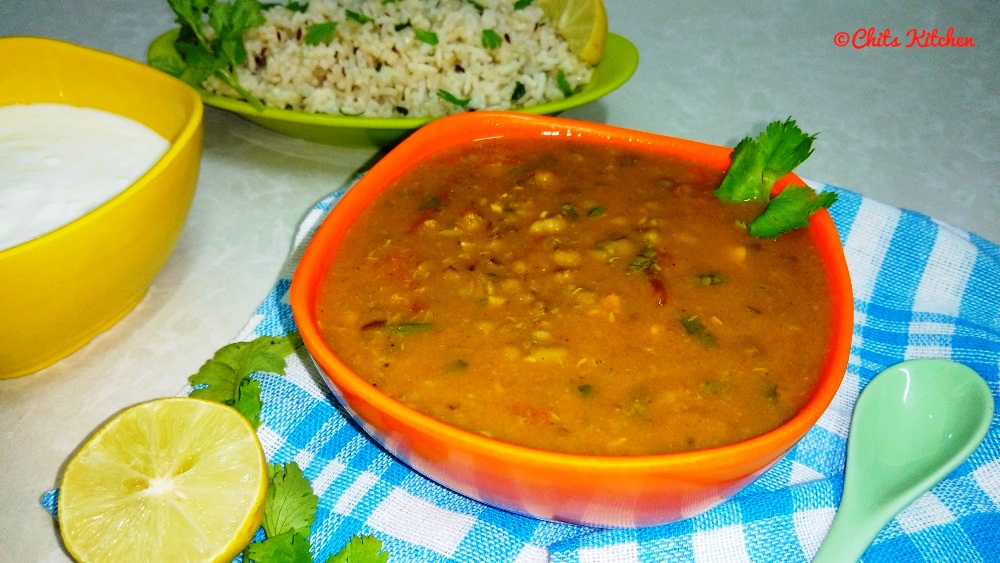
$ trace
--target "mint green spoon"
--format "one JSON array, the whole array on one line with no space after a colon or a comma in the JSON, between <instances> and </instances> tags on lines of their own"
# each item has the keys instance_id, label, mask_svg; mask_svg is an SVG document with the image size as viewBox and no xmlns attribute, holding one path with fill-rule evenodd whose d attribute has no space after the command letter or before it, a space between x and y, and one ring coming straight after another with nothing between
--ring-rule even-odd
<instances>
[{"instance_id":1,"label":"mint green spoon","mask_svg":"<svg viewBox=\"0 0 1000 563\"><path fill-rule=\"evenodd\" d=\"M840 505L828 534L812 563L856 562L886 524L903 509L936 484L969 457L985 436L991 424L994 408L993 395L986 383L975 371L961 364L947 360L926 359L906 361L888 368L873 378L860 395L854 411L848 440L844 490Z\"/></svg>"}]
</instances>

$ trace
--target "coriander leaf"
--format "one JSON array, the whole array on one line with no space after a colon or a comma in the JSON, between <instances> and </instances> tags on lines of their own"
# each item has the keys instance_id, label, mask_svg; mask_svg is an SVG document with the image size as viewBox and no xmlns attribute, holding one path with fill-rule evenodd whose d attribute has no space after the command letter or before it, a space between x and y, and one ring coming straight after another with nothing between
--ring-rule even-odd
<instances>
[{"instance_id":1,"label":"coriander leaf","mask_svg":"<svg viewBox=\"0 0 1000 563\"><path fill-rule=\"evenodd\" d=\"M764 185L762 170L764 166L762 153L758 149L755 141L749 137L745 137L736 145L731 154L731 162L720 185L714 192L722 200L733 202L756 201L766 202L769 198L769 192Z\"/></svg>"},{"instance_id":2,"label":"coriander leaf","mask_svg":"<svg viewBox=\"0 0 1000 563\"><path fill-rule=\"evenodd\" d=\"M514 10L521 10L529 6L533 3L533 0L517 0L514 5Z\"/></svg>"},{"instance_id":3,"label":"coriander leaf","mask_svg":"<svg viewBox=\"0 0 1000 563\"><path fill-rule=\"evenodd\" d=\"M316 46L322 43L327 44L331 43L335 37L334 32L338 22L330 21L311 25L307 29L303 40L307 45Z\"/></svg>"},{"instance_id":4,"label":"coriander leaf","mask_svg":"<svg viewBox=\"0 0 1000 563\"><path fill-rule=\"evenodd\" d=\"M307 538L314 520L319 498L314 494L309 481L303 474L295 461L284 464L269 464L269 481L262 524L266 534L270 538L290 532L296 532Z\"/></svg>"},{"instance_id":5,"label":"coriander leaf","mask_svg":"<svg viewBox=\"0 0 1000 563\"><path fill-rule=\"evenodd\" d=\"M724 279L723 274L718 272L708 272L702 273L696 275L697 280L699 281L701 285L708 286L717 285L722 283Z\"/></svg>"},{"instance_id":6,"label":"coriander leaf","mask_svg":"<svg viewBox=\"0 0 1000 563\"><path fill-rule=\"evenodd\" d=\"M649 271L654 263L651 257L640 255L636 255L628 264L628 269L631 271Z\"/></svg>"},{"instance_id":7,"label":"coriander leaf","mask_svg":"<svg viewBox=\"0 0 1000 563\"><path fill-rule=\"evenodd\" d=\"M259 0L235 0L231 12L229 24L232 30L241 33L246 30L262 25L265 21Z\"/></svg>"},{"instance_id":8,"label":"coriander leaf","mask_svg":"<svg viewBox=\"0 0 1000 563\"><path fill-rule=\"evenodd\" d=\"M432 31L418 29L414 29L415 38L420 41L432 46L437 45L439 41L438 37L436 33Z\"/></svg>"},{"instance_id":9,"label":"coriander leaf","mask_svg":"<svg viewBox=\"0 0 1000 563\"><path fill-rule=\"evenodd\" d=\"M434 196L429 197L425 198L419 203L418 210L422 211L429 210L440 210L443 205L443 201L438 197Z\"/></svg>"},{"instance_id":10,"label":"coriander leaf","mask_svg":"<svg viewBox=\"0 0 1000 563\"><path fill-rule=\"evenodd\" d=\"M645 420L649 420L651 417L648 407L648 399L642 399L638 398L633 400L632 404L630 406L631 413L641 419Z\"/></svg>"},{"instance_id":11,"label":"coriander leaf","mask_svg":"<svg viewBox=\"0 0 1000 563\"><path fill-rule=\"evenodd\" d=\"M457 98L456 96L445 90L439 89L437 92L437 96L448 102L461 107L465 107L471 100L471 98L461 99Z\"/></svg>"},{"instance_id":12,"label":"coriander leaf","mask_svg":"<svg viewBox=\"0 0 1000 563\"><path fill-rule=\"evenodd\" d=\"M526 88L524 84L518 81L516 83L511 97L511 101L514 102L518 101L526 95Z\"/></svg>"},{"instance_id":13,"label":"coriander leaf","mask_svg":"<svg viewBox=\"0 0 1000 563\"><path fill-rule=\"evenodd\" d=\"M373 536L362 536L356 535L351 538L339 552L331 556L326 563L386 563L389 557L389 553L382 551L382 542Z\"/></svg>"},{"instance_id":14,"label":"coriander leaf","mask_svg":"<svg viewBox=\"0 0 1000 563\"><path fill-rule=\"evenodd\" d=\"M250 543L244 551L244 558L261 563L279 562L284 563L312 563L313 559L310 550L310 543L306 537L294 531L290 531L283 534L267 538L263 541Z\"/></svg>"},{"instance_id":15,"label":"coriander leaf","mask_svg":"<svg viewBox=\"0 0 1000 563\"><path fill-rule=\"evenodd\" d=\"M695 315L680 318L680 321L687 334L693 337L704 345L713 346L717 343L715 336L708 332L707 328Z\"/></svg>"},{"instance_id":16,"label":"coriander leaf","mask_svg":"<svg viewBox=\"0 0 1000 563\"><path fill-rule=\"evenodd\" d=\"M241 381L254 372L263 371L284 375L286 364L285 358L301 346L301 338L295 331L284 337L272 337L262 336L250 342L242 342L230 344L218 350L211 360L202 365L198 372L188 378L191 385L195 387L190 396L219 402L231 406L235 405L238 400Z\"/></svg>"},{"instance_id":17,"label":"coriander leaf","mask_svg":"<svg viewBox=\"0 0 1000 563\"><path fill-rule=\"evenodd\" d=\"M774 121L754 140L749 137L742 139L733 150L731 164L719 187L715 191L716 195L724 200L734 202L754 201L767 202L776 181L790 172L813 152L811 146L816 137L804 134L790 117L786 122Z\"/></svg>"},{"instance_id":18,"label":"coriander leaf","mask_svg":"<svg viewBox=\"0 0 1000 563\"><path fill-rule=\"evenodd\" d=\"M309 6L309 2L305 2L289 1L285 6L286 9L292 12L301 13L305 13Z\"/></svg>"},{"instance_id":19,"label":"coriander leaf","mask_svg":"<svg viewBox=\"0 0 1000 563\"><path fill-rule=\"evenodd\" d=\"M231 11L229 21L230 30L241 33L246 30L262 25L265 20L259 0L234 0Z\"/></svg>"},{"instance_id":20,"label":"coriander leaf","mask_svg":"<svg viewBox=\"0 0 1000 563\"><path fill-rule=\"evenodd\" d=\"M790 117L783 123L775 122L769 125L758 141L771 155L763 172L764 181L771 186L807 159L813 153L812 144L817 136L804 133Z\"/></svg>"},{"instance_id":21,"label":"coriander leaf","mask_svg":"<svg viewBox=\"0 0 1000 563\"><path fill-rule=\"evenodd\" d=\"M492 50L501 46L503 42L503 38L492 29L483 29L481 35L481 41L484 48Z\"/></svg>"},{"instance_id":22,"label":"coriander leaf","mask_svg":"<svg viewBox=\"0 0 1000 563\"><path fill-rule=\"evenodd\" d=\"M780 395L778 388L776 383L770 382L764 382L762 391L764 396L768 401L775 402L779 399Z\"/></svg>"},{"instance_id":23,"label":"coriander leaf","mask_svg":"<svg viewBox=\"0 0 1000 563\"><path fill-rule=\"evenodd\" d=\"M770 201L764 212L751 223L749 231L751 235L764 238L774 238L786 232L794 229L808 227L811 214L821 208L828 208L835 202L837 195L831 192L824 192L817 195L811 188L804 186L788 186Z\"/></svg>"},{"instance_id":24,"label":"coriander leaf","mask_svg":"<svg viewBox=\"0 0 1000 563\"><path fill-rule=\"evenodd\" d=\"M647 249L646 251L633 257L628 264L628 270L635 272L649 272L656 264L656 259L657 255L655 250L651 249Z\"/></svg>"},{"instance_id":25,"label":"coriander leaf","mask_svg":"<svg viewBox=\"0 0 1000 563\"><path fill-rule=\"evenodd\" d=\"M155 68L167 73L174 77L181 78L187 67L182 58L178 56L172 56L166 55L154 57L149 60L149 64Z\"/></svg>"},{"instance_id":26,"label":"coriander leaf","mask_svg":"<svg viewBox=\"0 0 1000 563\"><path fill-rule=\"evenodd\" d=\"M236 0L231 4L220 2L213 3L209 9L209 23L215 30L218 36L212 43L217 55L221 53L232 69L246 61L247 57L242 35L243 31L263 24L265 20L258 0Z\"/></svg>"},{"instance_id":27,"label":"coriander leaf","mask_svg":"<svg viewBox=\"0 0 1000 563\"><path fill-rule=\"evenodd\" d=\"M373 19L361 13L350 10L345 10L345 16L350 19L360 24L368 23L374 21Z\"/></svg>"},{"instance_id":28,"label":"coriander leaf","mask_svg":"<svg viewBox=\"0 0 1000 563\"><path fill-rule=\"evenodd\" d=\"M474 0L466 0L467 2L475 8L481 13L486 10L486 6Z\"/></svg>"},{"instance_id":29,"label":"coriander leaf","mask_svg":"<svg viewBox=\"0 0 1000 563\"><path fill-rule=\"evenodd\" d=\"M386 325L387 330L400 335L406 335L426 331L432 329L434 324L427 322L406 322L390 325Z\"/></svg>"},{"instance_id":30,"label":"coriander leaf","mask_svg":"<svg viewBox=\"0 0 1000 563\"><path fill-rule=\"evenodd\" d=\"M194 40L193 35L189 35L190 41L185 39L183 30L175 46L177 51L187 66L180 77L186 82L194 86L199 86L210 76L214 75L220 64L224 64L219 61L214 54L203 45Z\"/></svg>"},{"instance_id":31,"label":"coriander leaf","mask_svg":"<svg viewBox=\"0 0 1000 563\"><path fill-rule=\"evenodd\" d=\"M557 73L557 85L558 87L565 97L569 97L573 95L573 91L569 84L564 71L560 68Z\"/></svg>"},{"instance_id":32,"label":"coriander leaf","mask_svg":"<svg viewBox=\"0 0 1000 563\"><path fill-rule=\"evenodd\" d=\"M193 397L212 401L231 406L235 404L238 398L239 385L242 378L233 367L221 362L215 362L210 360L203 365L196 374L189 377L189 382L196 388L189 394ZM200 385L205 387L196 387Z\"/></svg>"},{"instance_id":33,"label":"coriander leaf","mask_svg":"<svg viewBox=\"0 0 1000 563\"><path fill-rule=\"evenodd\" d=\"M202 15L215 0L167 0L168 5L175 14L175 20L182 28L190 31L195 34L199 42L207 45L208 41L205 36L203 28Z\"/></svg>"},{"instance_id":34,"label":"coriander leaf","mask_svg":"<svg viewBox=\"0 0 1000 563\"><path fill-rule=\"evenodd\" d=\"M256 380L249 377L244 377L240 382L235 402L232 406L244 416L256 430L260 424L260 414L262 407L260 383Z\"/></svg>"},{"instance_id":35,"label":"coriander leaf","mask_svg":"<svg viewBox=\"0 0 1000 563\"><path fill-rule=\"evenodd\" d=\"M283 376L286 364L285 359L302 345L301 337L294 331L283 337L261 336L249 342L241 342L230 344L222 348L214 355L213 360L224 363L236 369L241 377L259 371L273 372Z\"/></svg>"}]
</instances>

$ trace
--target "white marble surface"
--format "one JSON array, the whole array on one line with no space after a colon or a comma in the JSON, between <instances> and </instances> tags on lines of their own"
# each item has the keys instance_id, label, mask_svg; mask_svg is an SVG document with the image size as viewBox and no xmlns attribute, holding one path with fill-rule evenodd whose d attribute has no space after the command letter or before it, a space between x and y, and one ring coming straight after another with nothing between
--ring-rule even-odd
<instances>
[{"instance_id":1,"label":"white marble surface","mask_svg":"<svg viewBox=\"0 0 1000 563\"><path fill-rule=\"evenodd\" d=\"M730 146L772 120L793 116L806 131L819 133L815 154L799 169L802 176L832 183L897 206L913 209L1000 243L1000 72L1000 5L995 2L872 2L796 3L758 0L739 4L642 0L606 0L612 30L633 40L643 57L634 79L609 97L565 115ZM373 151L327 147L283 137L211 108L206 112L205 149L196 199L177 249L138 309L71 357L36 374L0 383L0 562L67 561L51 518L38 504L39 495L56 485L62 465L86 436L117 411L140 401L179 393L187 379L215 350L233 340L270 289L286 257L296 224L310 207L374 155ZM0 0L0 36L29 35L52 37L142 60L149 40L174 24L165 0ZM905 46L907 29L936 29L974 38L975 48L837 48L834 33L870 27L890 30Z\"/></svg>"}]
</instances>

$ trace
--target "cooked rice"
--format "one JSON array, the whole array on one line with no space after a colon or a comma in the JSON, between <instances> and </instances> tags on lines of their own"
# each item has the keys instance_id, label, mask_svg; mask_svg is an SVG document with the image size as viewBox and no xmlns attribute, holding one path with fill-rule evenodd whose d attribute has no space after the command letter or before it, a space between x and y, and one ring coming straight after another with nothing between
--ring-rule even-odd
<instances>
[{"instance_id":1,"label":"cooked rice","mask_svg":"<svg viewBox=\"0 0 1000 563\"><path fill-rule=\"evenodd\" d=\"M311 0L305 13L293 12L280 5L265 11L266 23L245 33L248 62L237 70L240 83L268 106L319 113L392 117L438 116L476 109L505 109L534 106L566 97L556 81L561 70L571 90L589 81L593 69L574 55L536 5L514 11L514 0L476 0L482 11L467 0L401 0L385 3L381 0ZM329 44L307 45L303 39L310 25L337 21L333 40ZM481 32L490 28L504 39L500 47L490 51L482 46ZM415 38L415 29L434 31L440 42L432 46ZM217 79L211 77L205 86L226 95L236 95ZM373 21L361 24L345 16L345 9L365 15ZM438 93L441 89L469 103L463 107L444 99ZM511 101L517 83L523 84L524 94L518 101ZM409 22L409 26L397 31L395 26Z\"/></svg>"}]
</instances>

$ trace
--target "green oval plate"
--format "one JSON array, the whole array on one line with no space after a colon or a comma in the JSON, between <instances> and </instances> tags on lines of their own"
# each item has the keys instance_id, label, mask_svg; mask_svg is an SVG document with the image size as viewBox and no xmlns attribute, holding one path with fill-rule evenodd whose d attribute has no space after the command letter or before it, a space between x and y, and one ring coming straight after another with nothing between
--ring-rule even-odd
<instances>
[{"instance_id":1,"label":"green oval plate","mask_svg":"<svg viewBox=\"0 0 1000 563\"><path fill-rule=\"evenodd\" d=\"M206 105L233 112L264 127L294 137L326 144L362 147L384 147L394 145L418 128L436 118L392 118L348 116L313 113L273 108L255 109L247 102L218 95L196 88ZM553 115L596 100L610 93L628 81L636 70L639 60L638 50L628 39L612 33L608 35L603 58L595 67L591 81L570 98L518 110L525 113ZM173 44L180 30L174 29L155 38L147 49L147 61L162 58L180 59Z\"/></svg>"}]
</instances>

